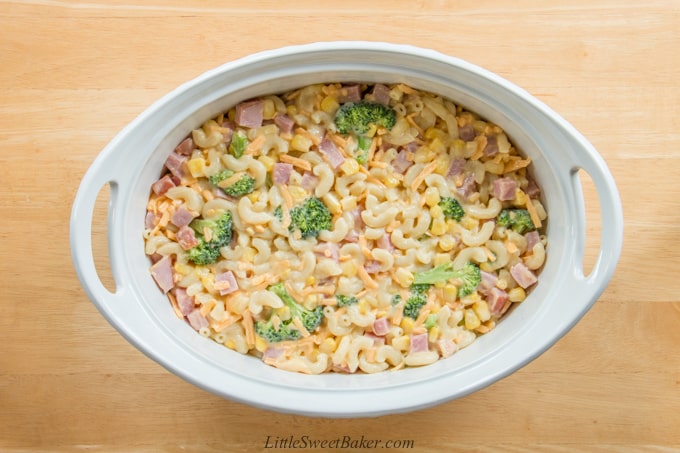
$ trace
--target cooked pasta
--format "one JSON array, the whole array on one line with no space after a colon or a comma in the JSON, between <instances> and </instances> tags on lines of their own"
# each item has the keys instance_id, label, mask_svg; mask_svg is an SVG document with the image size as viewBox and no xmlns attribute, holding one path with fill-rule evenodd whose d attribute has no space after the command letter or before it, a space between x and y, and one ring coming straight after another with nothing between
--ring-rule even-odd
<instances>
[{"instance_id":1,"label":"cooked pasta","mask_svg":"<svg viewBox=\"0 0 680 453\"><path fill-rule=\"evenodd\" d=\"M152 261L150 272L176 314L202 335L242 354L250 354L279 369L304 373L372 373L430 364L454 354L494 328L513 304L524 302L545 263L548 242L544 232L547 211L540 201L540 190L530 173L531 161L516 149L502 128L439 96L402 84L317 84L242 102L195 129L170 155L160 178L152 185L145 218L145 251Z\"/></svg>"}]
</instances>

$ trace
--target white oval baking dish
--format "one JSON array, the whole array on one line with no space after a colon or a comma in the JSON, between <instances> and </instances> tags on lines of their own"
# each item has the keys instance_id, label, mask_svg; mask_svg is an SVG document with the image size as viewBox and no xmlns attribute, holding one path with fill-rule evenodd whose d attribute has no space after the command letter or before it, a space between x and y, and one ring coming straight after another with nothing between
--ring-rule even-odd
<instances>
[{"instance_id":1,"label":"white oval baking dish","mask_svg":"<svg viewBox=\"0 0 680 453\"><path fill-rule=\"evenodd\" d=\"M229 399L280 412L333 417L373 416L416 410L451 400L488 386L530 362L567 333L595 302L612 276L620 254L623 231L622 209L614 180L601 156L570 124L525 91L494 74L459 59L430 50L402 45L366 42L335 42L309 44L258 53L216 68L183 85L156 102L120 132L101 152L83 178L72 208L70 235L73 262L84 289L103 316L135 347L177 375L202 388ZM178 319L150 276L142 234L150 184L157 179L168 153L193 129L241 100L321 82L351 82L400 82L442 95L502 126L518 147L533 160L534 172L550 217L548 224L549 253L538 283L528 298L499 323L496 329L451 357L425 367L367 375L334 374L311 376L282 371L265 365L256 358L241 355L200 336L185 322ZM102 284L95 269L91 243L91 223L94 205L101 187L110 184L108 241L115 291L110 293ZM584 201L577 172L581 168L589 174L597 189L603 222L599 255L591 273L584 277L582 263L585 239Z\"/></svg>"}]
</instances>

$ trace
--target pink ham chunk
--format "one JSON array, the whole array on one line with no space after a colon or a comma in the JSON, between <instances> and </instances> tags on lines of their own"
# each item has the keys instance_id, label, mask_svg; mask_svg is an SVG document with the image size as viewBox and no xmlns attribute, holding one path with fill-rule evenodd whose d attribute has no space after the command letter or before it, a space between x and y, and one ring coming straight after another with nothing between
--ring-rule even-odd
<instances>
[{"instance_id":1,"label":"pink ham chunk","mask_svg":"<svg viewBox=\"0 0 680 453\"><path fill-rule=\"evenodd\" d=\"M437 345L443 358L446 358L454 354L458 349L457 344L453 340L447 339L441 339L437 341Z\"/></svg>"},{"instance_id":2,"label":"pink ham chunk","mask_svg":"<svg viewBox=\"0 0 680 453\"><path fill-rule=\"evenodd\" d=\"M190 137L180 143L175 149L176 152L181 155L187 155L185 156L191 155L195 147L194 144L193 139Z\"/></svg>"},{"instance_id":3,"label":"pink ham chunk","mask_svg":"<svg viewBox=\"0 0 680 453\"><path fill-rule=\"evenodd\" d=\"M294 120L289 117L289 116L285 114L281 115L279 113L274 119L274 123L278 126L281 133L286 134L290 134L293 130L295 124Z\"/></svg>"},{"instance_id":4,"label":"pink ham chunk","mask_svg":"<svg viewBox=\"0 0 680 453\"><path fill-rule=\"evenodd\" d=\"M497 140L496 136L488 136L487 139L487 143L483 151L484 155L487 157L492 157L498 153L499 149L497 144Z\"/></svg>"},{"instance_id":5,"label":"pink ham chunk","mask_svg":"<svg viewBox=\"0 0 680 453\"><path fill-rule=\"evenodd\" d=\"M468 142L474 140L475 136L475 132L473 126L470 124L465 124L467 125L458 128L459 138L464 141Z\"/></svg>"},{"instance_id":6,"label":"pink ham chunk","mask_svg":"<svg viewBox=\"0 0 680 453\"><path fill-rule=\"evenodd\" d=\"M273 180L275 184L288 184L290 180L290 177L293 171L293 165L288 163L275 163L273 169Z\"/></svg>"},{"instance_id":7,"label":"pink ham chunk","mask_svg":"<svg viewBox=\"0 0 680 453\"><path fill-rule=\"evenodd\" d=\"M182 227L187 225L194 219L194 215L183 206L179 206L179 207L173 214L171 218L171 222L178 227Z\"/></svg>"},{"instance_id":8,"label":"pink ham chunk","mask_svg":"<svg viewBox=\"0 0 680 453\"><path fill-rule=\"evenodd\" d=\"M409 352L412 353L424 352L429 350L428 345L428 333L423 333L421 334L411 335L410 347Z\"/></svg>"},{"instance_id":9,"label":"pink ham chunk","mask_svg":"<svg viewBox=\"0 0 680 453\"><path fill-rule=\"evenodd\" d=\"M477 191L477 184L475 180L473 175L467 175L464 179L461 186L457 190L462 197L467 200L471 195Z\"/></svg>"},{"instance_id":10,"label":"pink ham chunk","mask_svg":"<svg viewBox=\"0 0 680 453\"><path fill-rule=\"evenodd\" d=\"M305 172L302 177L301 184L304 189L308 191L314 191L319 182L319 178L310 172Z\"/></svg>"},{"instance_id":11,"label":"pink ham chunk","mask_svg":"<svg viewBox=\"0 0 680 453\"><path fill-rule=\"evenodd\" d=\"M208 322L206 318L201 314L200 309L196 308L187 315L187 319L192 328L193 328L197 331L204 327L208 327Z\"/></svg>"},{"instance_id":12,"label":"pink ham chunk","mask_svg":"<svg viewBox=\"0 0 680 453\"><path fill-rule=\"evenodd\" d=\"M314 252L325 258L331 259L337 262L339 261L339 247L337 243L331 242L321 242L314 248Z\"/></svg>"},{"instance_id":13,"label":"pink ham chunk","mask_svg":"<svg viewBox=\"0 0 680 453\"><path fill-rule=\"evenodd\" d=\"M375 260L369 260L365 263L364 268L368 274L374 274L378 272L379 272L382 266L382 265L379 261Z\"/></svg>"},{"instance_id":14,"label":"pink ham chunk","mask_svg":"<svg viewBox=\"0 0 680 453\"><path fill-rule=\"evenodd\" d=\"M388 105L391 99L390 94L390 89L385 85L379 83L374 85L372 93L375 102L383 104Z\"/></svg>"},{"instance_id":15,"label":"pink ham chunk","mask_svg":"<svg viewBox=\"0 0 680 453\"><path fill-rule=\"evenodd\" d=\"M158 223L159 217L152 211L148 210L145 217L145 228L149 229L153 229L156 225L157 221Z\"/></svg>"},{"instance_id":16,"label":"pink ham chunk","mask_svg":"<svg viewBox=\"0 0 680 453\"><path fill-rule=\"evenodd\" d=\"M409 153L405 149L401 149L398 153L396 157L392 160L391 164L395 171L400 174L404 174L409 167L413 164L413 161L409 159Z\"/></svg>"},{"instance_id":17,"label":"pink ham chunk","mask_svg":"<svg viewBox=\"0 0 680 453\"><path fill-rule=\"evenodd\" d=\"M515 198L515 194L517 187L517 183L514 179L508 178L499 178L494 180L493 187L493 193L496 198L501 201L513 200Z\"/></svg>"},{"instance_id":18,"label":"pink ham chunk","mask_svg":"<svg viewBox=\"0 0 680 453\"><path fill-rule=\"evenodd\" d=\"M188 295L186 289L182 288L176 288L173 292L176 298L177 304L182 315L186 316L194 310L195 306L194 297Z\"/></svg>"},{"instance_id":19,"label":"pink ham chunk","mask_svg":"<svg viewBox=\"0 0 680 453\"><path fill-rule=\"evenodd\" d=\"M498 278L496 274L483 271L480 271L481 277L481 281L479 287L479 291L483 293L483 294L487 294L491 289L495 287L497 282L498 282Z\"/></svg>"},{"instance_id":20,"label":"pink ham chunk","mask_svg":"<svg viewBox=\"0 0 680 453\"><path fill-rule=\"evenodd\" d=\"M517 263L510 268L510 273L519 286L525 289L531 286L537 282L537 277L527 266L522 263Z\"/></svg>"},{"instance_id":21,"label":"pink ham chunk","mask_svg":"<svg viewBox=\"0 0 680 453\"><path fill-rule=\"evenodd\" d=\"M525 238L527 242L527 250L531 252L533 249L534 245L536 245L539 241L540 243L540 236L538 232L539 231L534 230L525 234Z\"/></svg>"},{"instance_id":22,"label":"pink ham chunk","mask_svg":"<svg viewBox=\"0 0 680 453\"><path fill-rule=\"evenodd\" d=\"M152 184L151 188L156 195L163 195L171 188L175 187L176 185L170 175L167 174Z\"/></svg>"},{"instance_id":23,"label":"pink ham chunk","mask_svg":"<svg viewBox=\"0 0 680 453\"><path fill-rule=\"evenodd\" d=\"M238 104L236 107L236 115L235 120L237 125L244 127L248 127L253 128L262 126L263 118L263 112L264 102L261 100L251 100Z\"/></svg>"},{"instance_id":24,"label":"pink ham chunk","mask_svg":"<svg viewBox=\"0 0 680 453\"><path fill-rule=\"evenodd\" d=\"M186 163L188 160L187 156L181 155L173 151L168 157L165 163L166 168L175 176L181 180L187 173Z\"/></svg>"},{"instance_id":25,"label":"pink ham chunk","mask_svg":"<svg viewBox=\"0 0 680 453\"><path fill-rule=\"evenodd\" d=\"M180 227L176 234L176 238L178 243L184 250L188 250L199 245L199 240L196 238L194 230L190 227L185 225L185 226Z\"/></svg>"},{"instance_id":26,"label":"pink ham chunk","mask_svg":"<svg viewBox=\"0 0 680 453\"><path fill-rule=\"evenodd\" d=\"M507 302L508 298L508 293L495 287L488 292L487 301L488 306L490 312L492 316L499 316Z\"/></svg>"},{"instance_id":27,"label":"pink ham chunk","mask_svg":"<svg viewBox=\"0 0 680 453\"><path fill-rule=\"evenodd\" d=\"M330 139L324 138L318 146L320 152L333 168L335 169L344 163L345 159L338 149L336 145Z\"/></svg>"},{"instance_id":28,"label":"pink ham chunk","mask_svg":"<svg viewBox=\"0 0 680 453\"><path fill-rule=\"evenodd\" d=\"M340 89L338 98L338 102L341 104L349 102L357 102L361 100L361 90L359 85L352 85L350 86L344 86Z\"/></svg>"},{"instance_id":29,"label":"pink ham chunk","mask_svg":"<svg viewBox=\"0 0 680 453\"><path fill-rule=\"evenodd\" d=\"M373 324L373 333L378 336L385 336L390 330L390 323L387 317L382 317L376 319Z\"/></svg>"},{"instance_id":30,"label":"pink ham chunk","mask_svg":"<svg viewBox=\"0 0 680 453\"><path fill-rule=\"evenodd\" d=\"M166 294L174 285L174 273L170 256L165 256L153 264L150 269L150 272L153 278L161 290Z\"/></svg>"},{"instance_id":31,"label":"pink ham chunk","mask_svg":"<svg viewBox=\"0 0 680 453\"><path fill-rule=\"evenodd\" d=\"M219 291L220 295L225 295L230 294L238 290L239 288L238 284L232 271L229 271L216 275L215 280L215 288Z\"/></svg>"},{"instance_id":32,"label":"pink ham chunk","mask_svg":"<svg viewBox=\"0 0 680 453\"><path fill-rule=\"evenodd\" d=\"M453 158L446 175L450 177L457 176L462 173L466 162L465 158Z\"/></svg>"}]
</instances>

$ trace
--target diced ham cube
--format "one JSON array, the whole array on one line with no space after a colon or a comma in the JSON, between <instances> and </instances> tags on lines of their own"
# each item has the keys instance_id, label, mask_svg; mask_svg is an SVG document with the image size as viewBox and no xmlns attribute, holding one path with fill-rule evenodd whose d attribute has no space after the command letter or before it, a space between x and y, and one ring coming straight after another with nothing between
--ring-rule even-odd
<instances>
[{"instance_id":1,"label":"diced ham cube","mask_svg":"<svg viewBox=\"0 0 680 453\"><path fill-rule=\"evenodd\" d=\"M528 251L532 251L535 244L539 242L540 240L540 236L538 232L539 231L534 230L527 233L524 236L527 242L527 249Z\"/></svg>"},{"instance_id":2,"label":"diced ham cube","mask_svg":"<svg viewBox=\"0 0 680 453\"><path fill-rule=\"evenodd\" d=\"M487 157L492 157L496 154L497 154L499 150L496 136L487 136L487 143L483 151L484 155Z\"/></svg>"},{"instance_id":3,"label":"diced ham cube","mask_svg":"<svg viewBox=\"0 0 680 453\"><path fill-rule=\"evenodd\" d=\"M378 336L384 336L389 333L390 327L390 323L387 317L382 317L376 319L373 324L373 333Z\"/></svg>"},{"instance_id":4,"label":"diced ham cube","mask_svg":"<svg viewBox=\"0 0 680 453\"><path fill-rule=\"evenodd\" d=\"M238 126L254 128L262 126L264 102L256 99L240 103L236 107L236 112L235 121Z\"/></svg>"},{"instance_id":5,"label":"diced ham cube","mask_svg":"<svg viewBox=\"0 0 680 453\"><path fill-rule=\"evenodd\" d=\"M165 163L166 168L175 176L181 180L187 173L186 167L186 163L188 160L188 158L173 151L168 157Z\"/></svg>"},{"instance_id":6,"label":"diced ham cube","mask_svg":"<svg viewBox=\"0 0 680 453\"><path fill-rule=\"evenodd\" d=\"M195 147L194 144L193 140L191 137L187 138L178 145L175 149L176 152L181 155L187 155L185 156L191 155Z\"/></svg>"},{"instance_id":7,"label":"diced ham cube","mask_svg":"<svg viewBox=\"0 0 680 453\"><path fill-rule=\"evenodd\" d=\"M186 289L177 287L173 292L175 296L179 309L182 315L186 316L194 310L195 306L194 297L188 295Z\"/></svg>"},{"instance_id":8,"label":"diced ham cube","mask_svg":"<svg viewBox=\"0 0 680 453\"><path fill-rule=\"evenodd\" d=\"M170 175L167 174L152 184L151 188L156 195L162 195L166 193L170 188L177 187Z\"/></svg>"},{"instance_id":9,"label":"diced ham cube","mask_svg":"<svg viewBox=\"0 0 680 453\"><path fill-rule=\"evenodd\" d=\"M228 271L222 273L215 276L215 288L219 291L220 295L226 295L234 292L239 289L238 284L232 271Z\"/></svg>"},{"instance_id":10,"label":"diced ham cube","mask_svg":"<svg viewBox=\"0 0 680 453\"><path fill-rule=\"evenodd\" d=\"M170 256L164 256L164 257L152 265L150 269L150 272L153 278L161 290L166 294L174 285L174 273Z\"/></svg>"},{"instance_id":11,"label":"diced ham cube","mask_svg":"<svg viewBox=\"0 0 680 453\"><path fill-rule=\"evenodd\" d=\"M324 138L318 146L320 152L323 156L330 164L334 169L337 168L344 163L345 159L338 149L334 142L326 138Z\"/></svg>"},{"instance_id":12,"label":"diced ham cube","mask_svg":"<svg viewBox=\"0 0 680 453\"><path fill-rule=\"evenodd\" d=\"M477 191L477 184L472 174L465 177L461 186L457 190L461 197L467 200L471 195Z\"/></svg>"},{"instance_id":13,"label":"diced ham cube","mask_svg":"<svg viewBox=\"0 0 680 453\"><path fill-rule=\"evenodd\" d=\"M156 225L156 223L158 220L158 216L152 211L148 210L145 217L145 228L149 229L153 229Z\"/></svg>"},{"instance_id":14,"label":"diced ham cube","mask_svg":"<svg viewBox=\"0 0 680 453\"><path fill-rule=\"evenodd\" d=\"M357 102L361 100L361 91L359 85L353 85L351 86L343 86L340 90L338 98L338 102L342 104L349 102Z\"/></svg>"},{"instance_id":15,"label":"diced ham cube","mask_svg":"<svg viewBox=\"0 0 680 453\"><path fill-rule=\"evenodd\" d=\"M525 190L526 195L533 199L538 198L538 197L540 193L540 189L536 182L532 179L528 179L528 184Z\"/></svg>"},{"instance_id":16,"label":"diced ham cube","mask_svg":"<svg viewBox=\"0 0 680 453\"><path fill-rule=\"evenodd\" d=\"M428 345L428 333L423 333L421 334L411 335L410 347L409 352L412 353L424 352L429 350Z\"/></svg>"},{"instance_id":17,"label":"diced ham cube","mask_svg":"<svg viewBox=\"0 0 680 453\"><path fill-rule=\"evenodd\" d=\"M501 314L504 307L507 302L508 298L508 293L495 287L492 287L488 294L487 302L490 312L492 316L497 316Z\"/></svg>"},{"instance_id":18,"label":"diced ham cube","mask_svg":"<svg viewBox=\"0 0 680 453\"><path fill-rule=\"evenodd\" d=\"M486 294L494 287L495 287L497 282L498 282L498 278L496 274L483 271L480 271L481 276L481 280L480 284L478 288L481 293Z\"/></svg>"},{"instance_id":19,"label":"diced ham cube","mask_svg":"<svg viewBox=\"0 0 680 453\"><path fill-rule=\"evenodd\" d=\"M466 162L465 158L453 158L447 172L447 176L452 177L457 176L462 173Z\"/></svg>"},{"instance_id":20,"label":"diced ham cube","mask_svg":"<svg viewBox=\"0 0 680 453\"><path fill-rule=\"evenodd\" d=\"M262 359L264 361L270 360L274 360L281 356L285 351L285 349L283 348L273 346L269 346L265 351L263 354Z\"/></svg>"},{"instance_id":21,"label":"diced ham cube","mask_svg":"<svg viewBox=\"0 0 680 453\"><path fill-rule=\"evenodd\" d=\"M178 243L184 250L188 250L199 245L199 240L196 238L194 230L190 227L185 225L180 227L176 234L176 238Z\"/></svg>"},{"instance_id":22,"label":"diced ham cube","mask_svg":"<svg viewBox=\"0 0 680 453\"><path fill-rule=\"evenodd\" d=\"M332 259L337 262L339 259L339 247L337 243L331 242L321 242L313 249L315 253L319 254L326 258Z\"/></svg>"},{"instance_id":23,"label":"diced ham cube","mask_svg":"<svg viewBox=\"0 0 680 453\"><path fill-rule=\"evenodd\" d=\"M379 248L384 249L390 252L395 252L396 249L394 245L391 240L391 235L389 234L384 234L377 239L376 244Z\"/></svg>"},{"instance_id":24,"label":"diced ham cube","mask_svg":"<svg viewBox=\"0 0 680 453\"><path fill-rule=\"evenodd\" d=\"M515 198L515 194L517 187L517 183L514 179L505 177L507 178L499 178L494 180L493 187L493 193L496 198L501 201L513 200Z\"/></svg>"},{"instance_id":25,"label":"diced ham cube","mask_svg":"<svg viewBox=\"0 0 680 453\"><path fill-rule=\"evenodd\" d=\"M368 274L374 274L380 271L381 267L382 266L380 262L376 260L369 260L364 264L364 268Z\"/></svg>"},{"instance_id":26,"label":"diced ham cube","mask_svg":"<svg viewBox=\"0 0 680 453\"><path fill-rule=\"evenodd\" d=\"M316 188L317 184L318 186L319 178L310 172L305 172L302 177L301 183L302 187L308 191L312 191Z\"/></svg>"},{"instance_id":27,"label":"diced ham cube","mask_svg":"<svg viewBox=\"0 0 680 453\"><path fill-rule=\"evenodd\" d=\"M459 138L464 141L468 142L474 140L475 136L475 132L473 127L471 124L467 124L463 126L458 128Z\"/></svg>"},{"instance_id":28,"label":"diced ham cube","mask_svg":"<svg viewBox=\"0 0 680 453\"><path fill-rule=\"evenodd\" d=\"M194 219L194 215L183 206L181 204L178 209L174 212L170 220L174 225L178 227L182 227L187 225Z\"/></svg>"},{"instance_id":29,"label":"diced ham cube","mask_svg":"<svg viewBox=\"0 0 680 453\"><path fill-rule=\"evenodd\" d=\"M525 289L531 286L537 282L537 277L527 266L522 263L517 263L510 268L510 273L518 285Z\"/></svg>"},{"instance_id":30,"label":"diced ham cube","mask_svg":"<svg viewBox=\"0 0 680 453\"><path fill-rule=\"evenodd\" d=\"M187 315L187 319L192 328L198 331L202 328L208 326L208 322L206 318L201 314L200 309L196 308Z\"/></svg>"},{"instance_id":31,"label":"diced ham cube","mask_svg":"<svg viewBox=\"0 0 680 453\"><path fill-rule=\"evenodd\" d=\"M401 149L398 153L396 157L392 160L391 164L394 169L396 173L404 174L409 167L413 164L413 161L408 159L409 153L405 149Z\"/></svg>"},{"instance_id":32,"label":"diced ham cube","mask_svg":"<svg viewBox=\"0 0 680 453\"><path fill-rule=\"evenodd\" d=\"M284 114L282 115L280 114L275 116L274 123L278 126L281 133L286 134L290 134L292 131L295 124L294 120L289 117L288 115Z\"/></svg>"},{"instance_id":33,"label":"diced ham cube","mask_svg":"<svg viewBox=\"0 0 680 453\"><path fill-rule=\"evenodd\" d=\"M273 180L275 184L288 184L293 170L293 165L288 163L275 163L273 170Z\"/></svg>"},{"instance_id":34,"label":"diced ham cube","mask_svg":"<svg viewBox=\"0 0 680 453\"><path fill-rule=\"evenodd\" d=\"M375 102L383 104L388 105L391 99L390 96L390 89L385 85L378 83L374 85L372 93L374 98Z\"/></svg>"}]
</instances>

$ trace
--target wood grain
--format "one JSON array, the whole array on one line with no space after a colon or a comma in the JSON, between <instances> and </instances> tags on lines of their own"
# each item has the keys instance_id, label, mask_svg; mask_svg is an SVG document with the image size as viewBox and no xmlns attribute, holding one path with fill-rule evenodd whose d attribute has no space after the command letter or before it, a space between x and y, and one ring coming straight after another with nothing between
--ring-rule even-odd
<instances>
[{"instance_id":1,"label":"wood grain","mask_svg":"<svg viewBox=\"0 0 680 453\"><path fill-rule=\"evenodd\" d=\"M0 1L0 235L4 259L0 260L0 452L173 451L239 452L264 451L267 439L308 436L318 440L346 437L413 441L413 451L512 452L629 451L680 452L680 280L676 271L680 266L680 212L677 207L680 196L680 6L677 1L590 0L502 1L346 1L339 4L305 0L287 4L271 0L256 3L166 0L136 1ZM71 263L68 236L69 210L81 178L99 151L124 126L160 96L206 70L256 51L306 42L350 39L381 40L427 47L468 60L516 82L560 113L590 139L609 165L621 193L626 224L623 254L611 284L585 318L549 351L513 375L465 398L415 413L356 420L328 420L273 413L214 397L174 376L134 349L104 321L81 289ZM106 188L102 193L93 218L93 239L97 268L106 284L113 284L106 271ZM585 177L584 184L588 221L586 268L596 260L601 224L596 191Z\"/></svg>"}]
</instances>

